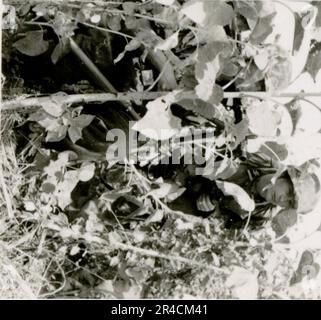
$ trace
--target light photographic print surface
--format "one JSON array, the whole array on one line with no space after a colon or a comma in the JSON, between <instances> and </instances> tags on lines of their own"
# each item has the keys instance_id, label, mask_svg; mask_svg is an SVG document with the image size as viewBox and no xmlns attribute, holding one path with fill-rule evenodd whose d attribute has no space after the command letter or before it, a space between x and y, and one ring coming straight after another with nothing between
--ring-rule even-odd
<instances>
[{"instance_id":1,"label":"light photographic print surface","mask_svg":"<svg viewBox=\"0 0 321 320\"><path fill-rule=\"evenodd\" d=\"M84 1L7 0L2 2L2 40L0 174L0 299L190 299L242 299L321 299L321 205L320 200L321 162L321 1L184 0ZM120 302L108 311L111 316L128 315L139 317L149 314L205 315L209 312L206 304L155 305L151 310L144 305L128 307Z\"/></svg>"}]
</instances>

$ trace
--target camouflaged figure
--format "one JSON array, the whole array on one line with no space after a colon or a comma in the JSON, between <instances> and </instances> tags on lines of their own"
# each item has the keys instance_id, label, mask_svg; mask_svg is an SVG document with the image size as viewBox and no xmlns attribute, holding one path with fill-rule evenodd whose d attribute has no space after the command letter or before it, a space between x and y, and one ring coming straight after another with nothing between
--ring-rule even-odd
<instances>
[{"instance_id":1,"label":"camouflaged figure","mask_svg":"<svg viewBox=\"0 0 321 320\"><path fill-rule=\"evenodd\" d=\"M255 202L255 209L251 214L252 218L260 220L269 217L272 208L277 206L286 209L292 208L297 210L297 213L306 213L314 209L320 195L320 182L317 176L313 173L309 173L306 166L302 166L301 168L289 167L281 172L279 163L266 155L261 153L259 154L249 154L247 158L239 166L236 173L224 181L236 184L244 189ZM212 186L206 189L193 187L196 192L194 193L188 190L180 197L169 205L174 210L184 211L185 213L196 214L205 217L215 212L219 211L223 214L228 214L244 219L248 217L249 212L242 209L239 203L231 196L224 195L214 182L204 179L202 183L210 184Z\"/></svg>"}]
</instances>

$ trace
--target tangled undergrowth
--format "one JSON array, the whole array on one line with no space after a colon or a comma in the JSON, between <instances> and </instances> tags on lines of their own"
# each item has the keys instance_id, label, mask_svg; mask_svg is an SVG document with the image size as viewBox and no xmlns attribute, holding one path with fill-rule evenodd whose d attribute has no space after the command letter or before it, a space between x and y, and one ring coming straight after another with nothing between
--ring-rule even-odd
<instances>
[{"instance_id":1,"label":"tangled undergrowth","mask_svg":"<svg viewBox=\"0 0 321 320\"><path fill-rule=\"evenodd\" d=\"M289 169L319 170L320 146L320 127L306 126L306 116L318 120L320 116L320 87L308 95L309 87L291 90L301 76L308 77L307 86L320 82L320 3L312 1L298 10L282 2L177 0L129 1L7 1L5 9L2 40L3 74L1 122L0 213L0 278L1 298L99 298L252 299L321 298L319 206L306 215L292 209L269 205L262 198L230 180L244 163L251 163L253 175L272 173L272 184ZM277 24L282 8L293 20L293 40L288 51L278 39L282 34ZM114 136L126 142L125 152L115 152ZM137 144L128 148L127 139L134 132L141 134ZM299 71L294 68L297 54L305 55L305 64ZM238 204L237 210L221 206L227 196ZM271 166L267 166L265 156L269 156ZM206 159L206 165L198 163L198 159ZM207 9L200 15L200 8Z\"/></svg>"}]
</instances>

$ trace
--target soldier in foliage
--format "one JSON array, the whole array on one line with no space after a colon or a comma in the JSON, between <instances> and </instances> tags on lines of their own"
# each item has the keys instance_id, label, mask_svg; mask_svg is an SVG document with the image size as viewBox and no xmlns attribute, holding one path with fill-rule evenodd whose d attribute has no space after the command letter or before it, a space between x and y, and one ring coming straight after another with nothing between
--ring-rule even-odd
<instances>
[{"instance_id":1,"label":"soldier in foliage","mask_svg":"<svg viewBox=\"0 0 321 320\"><path fill-rule=\"evenodd\" d=\"M261 220L269 217L270 209L277 206L286 209L296 209L297 213L306 213L313 210L319 198L320 192L320 182L317 176L313 173L309 173L307 166L302 166L301 168L289 167L282 173L277 162L273 160L265 154L250 154L247 159L240 164L236 173L226 180L243 188L255 202L255 208L251 215L254 220ZM202 177L195 177L183 195L169 205L173 209L203 216L207 216L218 210L240 220L248 217L249 212L243 209L239 203L231 196L227 196L217 187L216 183Z\"/></svg>"}]
</instances>

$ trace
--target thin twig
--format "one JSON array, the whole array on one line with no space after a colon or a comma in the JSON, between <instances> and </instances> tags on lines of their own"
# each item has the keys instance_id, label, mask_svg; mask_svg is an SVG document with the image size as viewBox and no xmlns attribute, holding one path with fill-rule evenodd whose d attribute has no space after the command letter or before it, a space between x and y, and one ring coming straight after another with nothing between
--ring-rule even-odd
<instances>
[{"instance_id":1,"label":"thin twig","mask_svg":"<svg viewBox=\"0 0 321 320\"><path fill-rule=\"evenodd\" d=\"M113 242L111 245L117 249L120 250L127 251L131 251L137 254L142 254L140 255L158 258L162 259L181 263L189 265L194 267L198 267L204 269L206 269L225 274L229 274L228 273L227 271L212 265L207 265L201 262L179 256L173 255L163 254L159 252L152 250L148 249L144 249L137 247L125 244L118 242Z\"/></svg>"}]
</instances>

